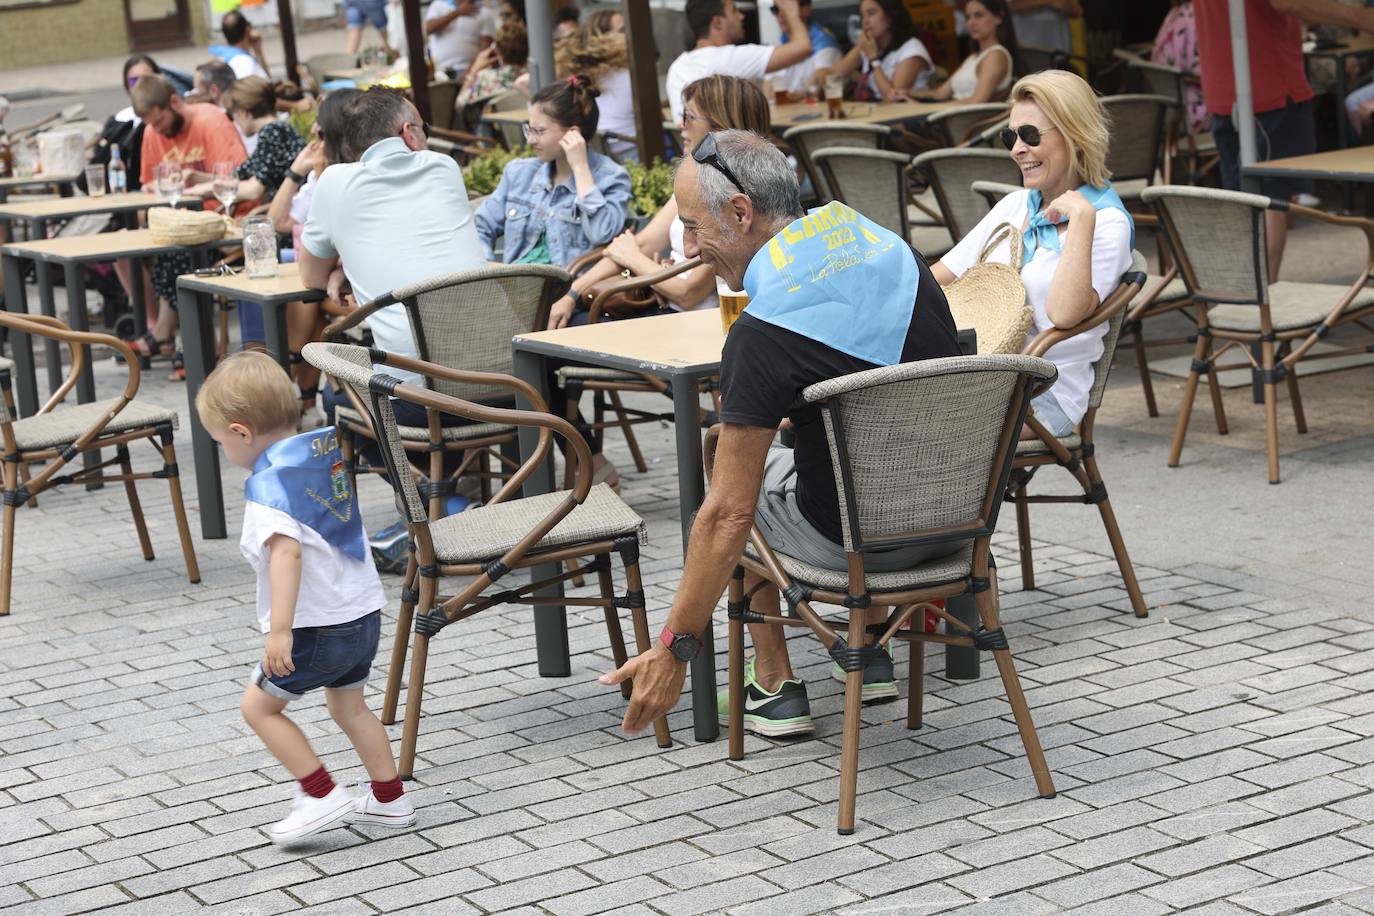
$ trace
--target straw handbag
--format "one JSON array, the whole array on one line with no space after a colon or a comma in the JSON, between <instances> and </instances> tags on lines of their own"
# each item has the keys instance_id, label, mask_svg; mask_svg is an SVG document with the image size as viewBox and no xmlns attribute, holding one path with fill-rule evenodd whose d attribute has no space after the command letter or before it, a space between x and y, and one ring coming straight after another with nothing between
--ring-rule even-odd
<instances>
[{"instance_id":1,"label":"straw handbag","mask_svg":"<svg viewBox=\"0 0 1374 916\"><path fill-rule=\"evenodd\" d=\"M154 241L161 244L186 245L197 245L224 238L231 221L219 213L162 207L148 209L148 226Z\"/></svg>"},{"instance_id":2,"label":"straw handbag","mask_svg":"<svg viewBox=\"0 0 1374 916\"><path fill-rule=\"evenodd\" d=\"M957 328L976 330L978 354L1020 353L1033 323L1033 313L1026 300L1026 291L1018 270L1010 265L987 261L988 254L1006 237L1009 241L1012 264L1020 264L1022 256L1021 232L1009 223L1002 223L993 232L975 264L946 287L944 291Z\"/></svg>"}]
</instances>

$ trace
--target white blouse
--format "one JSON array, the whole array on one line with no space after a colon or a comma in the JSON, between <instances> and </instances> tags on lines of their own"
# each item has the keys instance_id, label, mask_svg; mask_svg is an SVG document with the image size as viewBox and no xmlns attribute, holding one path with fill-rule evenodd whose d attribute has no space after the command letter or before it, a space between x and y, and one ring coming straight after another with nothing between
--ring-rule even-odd
<instances>
[{"instance_id":1,"label":"white blouse","mask_svg":"<svg viewBox=\"0 0 1374 916\"><path fill-rule=\"evenodd\" d=\"M966 58L950 79L953 100L964 100L969 98L975 93L978 83L978 66L991 52L999 52L1007 58L1007 69L998 85L994 88L998 91L1005 91L1011 85L1012 71L1012 62L1010 52L999 43Z\"/></svg>"},{"instance_id":2,"label":"white blouse","mask_svg":"<svg viewBox=\"0 0 1374 916\"><path fill-rule=\"evenodd\" d=\"M916 57L923 59L927 66L919 73L911 89L921 90L929 88L929 78L934 65L927 49L919 39L912 37L897 48L888 51L878 62L878 66L888 80L892 80L898 65L903 61ZM861 58L869 89L875 96L879 94L875 76L871 71L869 58L861 52Z\"/></svg>"}]
</instances>

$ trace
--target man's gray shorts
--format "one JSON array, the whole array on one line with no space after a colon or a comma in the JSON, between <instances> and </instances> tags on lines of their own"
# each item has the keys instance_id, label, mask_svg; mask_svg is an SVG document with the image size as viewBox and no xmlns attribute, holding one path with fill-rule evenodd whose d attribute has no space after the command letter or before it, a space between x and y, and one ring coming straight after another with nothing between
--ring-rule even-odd
<instances>
[{"instance_id":1,"label":"man's gray shorts","mask_svg":"<svg viewBox=\"0 0 1374 916\"><path fill-rule=\"evenodd\" d=\"M773 550L814 566L843 572L848 570L846 553L842 545L830 540L802 515L797 504L798 479L795 472L793 450L775 445L766 455L764 475L755 514L755 521ZM907 569L926 561L951 553L962 545L937 544L893 548L863 554L867 572L884 572Z\"/></svg>"}]
</instances>

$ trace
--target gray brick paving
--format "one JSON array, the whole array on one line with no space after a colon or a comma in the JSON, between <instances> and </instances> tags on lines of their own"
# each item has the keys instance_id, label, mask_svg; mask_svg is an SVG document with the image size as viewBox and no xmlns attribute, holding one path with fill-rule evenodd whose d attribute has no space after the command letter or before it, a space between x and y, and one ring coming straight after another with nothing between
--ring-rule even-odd
<instances>
[{"instance_id":1,"label":"gray brick paving","mask_svg":"<svg viewBox=\"0 0 1374 916\"><path fill-rule=\"evenodd\" d=\"M598 612L570 612L571 679L538 679L528 612L503 606L447 631L434 642L413 794L422 809L415 830L336 829L299 851L272 848L261 829L279 817L290 789L237 715L237 696L260 641L251 623L251 577L232 540L197 543L206 582L190 587L180 579L165 493L143 487L159 559L146 565L130 555L122 495L111 488L78 501L61 493L21 516L15 610L0 622L0 905L17 913L377 913L842 913L1089 914L1374 913L1374 719L1366 700L1374 685L1374 624L1356 609L1305 600L1298 581L1258 580L1200 561L1171 570L1149 563L1157 545L1128 538L1153 612L1144 622L1130 616L1106 544L1055 543L1053 525L1035 527L1041 591L1019 592L1011 529L997 537L1004 615L1060 797L1038 800L991 660L977 682L946 680L938 647L927 658L926 727L907 733L902 703L865 709L857 833L835 835L841 694L814 639L795 637L792 660L810 683L819 737L782 742L749 737L746 761L728 762L723 743L696 745L684 703L672 719L678 744L667 752L618 734L623 700L594 681L610 664ZM670 437L643 427L650 473L625 473L624 495L650 522L645 571L652 627L660 625L681 567ZM306 701L295 715L339 780L351 782L363 772L318 702ZM364 507L373 526L390 515L390 497L376 481L363 484ZM184 391L144 377L150 398L184 410ZM82 567L62 570L47 563L54 550L82 551ZM389 577L384 641L391 639L398 580ZM385 651L368 697L379 704ZM627 468L623 446L611 435L611 457ZM226 492L234 494L242 473L225 470ZM726 643L723 625L716 634L723 669ZM896 657L905 692L906 651ZM193 476L183 477L194 510Z\"/></svg>"}]
</instances>

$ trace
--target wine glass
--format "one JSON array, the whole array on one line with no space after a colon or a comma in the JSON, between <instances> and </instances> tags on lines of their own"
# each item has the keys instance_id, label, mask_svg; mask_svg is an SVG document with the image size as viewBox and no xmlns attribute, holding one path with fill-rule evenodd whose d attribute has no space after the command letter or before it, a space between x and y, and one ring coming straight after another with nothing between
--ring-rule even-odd
<instances>
[{"instance_id":1,"label":"wine glass","mask_svg":"<svg viewBox=\"0 0 1374 916\"><path fill-rule=\"evenodd\" d=\"M226 161L214 163L212 175L212 181L213 195L221 202L224 214L229 214L233 203L238 194L239 182L236 164Z\"/></svg>"},{"instance_id":2,"label":"wine glass","mask_svg":"<svg viewBox=\"0 0 1374 916\"><path fill-rule=\"evenodd\" d=\"M157 166L156 181L159 195L173 207L176 207L185 187L184 176L179 163L162 163Z\"/></svg>"}]
</instances>

